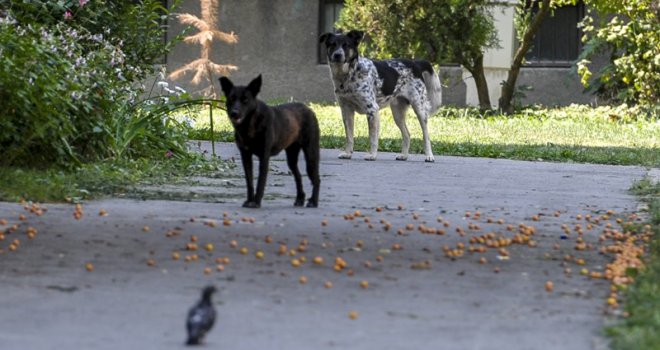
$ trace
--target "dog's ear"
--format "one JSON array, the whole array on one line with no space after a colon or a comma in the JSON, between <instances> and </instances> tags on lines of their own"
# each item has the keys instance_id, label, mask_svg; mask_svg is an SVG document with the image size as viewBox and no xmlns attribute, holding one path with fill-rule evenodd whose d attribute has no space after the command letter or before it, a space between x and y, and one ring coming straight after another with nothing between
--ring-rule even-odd
<instances>
[{"instance_id":1,"label":"dog's ear","mask_svg":"<svg viewBox=\"0 0 660 350\"><path fill-rule=\"evenodd\" d=\"M250 91L253 97L256 97L260 90L262 83L262 76L260 73L260 75L250 82L247 87L247 90Z\"/></svg>"},{"instance_id":2,"label":"dog's ear","mask_svg":"<svg viewBox=\"0 0 660 350\"><path fill-rule=\"evenodd\" d=\"M356 46L359 44L364 37L364 31L352 30L351 31L347 33L347 37L351 38L356 44Z\"/></svg>"},{"instance_id":3,"label":"dog's ear","mask_svg":"<svg viewBox=\"0 0 660 350\"><path fill-rule=\"evenodd\" d=\"M321 43L326 43L327 39L328 39L335 34L331 33L327 32L329 33L325 33L320 36L319 41Z\"/></svg>"},{"instance_id":4,"label":"dog's ear","mask_svg":"<svg viewBox=\"0 0 660 350\"><path fill-rule=\"evenodd\" d=\"M234 87L233 83L226 77L225 78L224 76L219 78L220 84L223 92L226 97L228 97L233 89Z\"/></svg>"}]
</instances>

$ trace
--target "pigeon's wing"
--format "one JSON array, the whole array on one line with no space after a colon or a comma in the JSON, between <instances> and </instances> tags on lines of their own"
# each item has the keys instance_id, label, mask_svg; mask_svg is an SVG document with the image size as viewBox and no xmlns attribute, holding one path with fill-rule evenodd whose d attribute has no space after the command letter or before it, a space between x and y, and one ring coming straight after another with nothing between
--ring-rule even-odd
<instances>
[{"instance_id":1,"label":"pigeon's wing","mask_svg":"<svg viewBox=\"0 0 660 350\"><path fill-rule=\"evenodd\" d=\"M214 307L212 306L211 306L209 311L210 311L208 315L208 329L210 330L213 326L215 322L216 318L216 311Z\"/></svg>"},{"instance_id":2,"label":"pigeon's wing","mask_svg":"<svg viewBox=\"0 0 660 350\"><path fill-rule=\"evenodd\" d=\"M198 305L190 310L188 315L187 326L188 331L190 336L197 337L202 337L210 330L213 325L215 321L215 311L212 306L208 305Z\"/></svg>"}]
</instances>

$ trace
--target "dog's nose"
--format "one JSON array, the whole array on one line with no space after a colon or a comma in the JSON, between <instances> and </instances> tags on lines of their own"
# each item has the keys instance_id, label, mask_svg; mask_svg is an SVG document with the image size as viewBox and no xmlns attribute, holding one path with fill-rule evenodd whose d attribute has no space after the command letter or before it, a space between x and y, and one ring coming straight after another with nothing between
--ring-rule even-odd
<instances>
[{"instance_id":1,"label":"dog's nose","mask_svg":"<svg viewBox=\"0 0 660 350\"><path fill-rule=\"evenodd\" d=\"M343 55L341 53L337 52L335 52L334 54L333 52L332 59L334 61L339 61L341 60Z\"/></svg>"},{"instance_id":2,"label":"dog's nose","mask_svg":"<svg viewBox=\"0 0 660 350\"><path fill-rule=\"evenodd\" d=\"M239 115L239 111L237 109L233 109L231 110L230 110L229 114L230 118L234 119L238 117Z\"/></svg>"}]
</instances>

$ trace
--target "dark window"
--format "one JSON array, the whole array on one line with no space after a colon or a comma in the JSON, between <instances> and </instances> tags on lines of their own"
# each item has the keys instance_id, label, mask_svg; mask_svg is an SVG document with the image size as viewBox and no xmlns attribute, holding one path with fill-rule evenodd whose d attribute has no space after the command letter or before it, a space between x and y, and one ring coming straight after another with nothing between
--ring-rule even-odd
<instances>
[{"instance_id":1,"label":"dark window","mask_svg":"<svg viewBox=\"0 0 660 350\"><path fill-rule=\"evenodd\" d=\"M320 0L319 27L319 38L322 33L330 32L334 32L336 29L334 25L339 18L340 13L344 6L344 0ZM324 44L319 43L318 50L318 59L319 63L323 64L327 63L327 57Z\"/></svg>"},{"instance_id":2,"label":"dark window","mask_svg":"<svg viewBox=\"0 0 660 350\"><path fill-rule=\"evenodd\" d=\"M580 4L573 6L566 6L558 8L554 10L554 16L549 15L544 20L535 36L533 45L525 57L528 65L537 66L569 66L577 59L581 46L581 32L577 26L584 16L584 4Z\"/></svg>"}]
</instances>

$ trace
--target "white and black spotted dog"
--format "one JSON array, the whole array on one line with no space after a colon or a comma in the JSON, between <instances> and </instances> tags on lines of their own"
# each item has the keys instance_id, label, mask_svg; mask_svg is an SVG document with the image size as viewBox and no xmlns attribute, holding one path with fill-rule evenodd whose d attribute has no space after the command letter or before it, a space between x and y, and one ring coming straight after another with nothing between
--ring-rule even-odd
<instances>
[{"instance_id":1,"label":"white and black spotted dog","mask_svg":"<svg viewBox=\"0 0 660 350\"><path fill-rule=\"evenodd\" d=\"M379 133L379 110L390 105L395 121L402 134L402 151L396 160L407 160L410 142L410 136L405 120L408 107L412 107L420 123L423 133L426 162L434 161L427 125L428 118L436 112L441 103L441 86L438 76L429 62L421 60L393 59L379 61L361 57L358 53L358 46L364 36L363 32L354 30L344 34L326 33L320 36L320 42L326 45L328 61L335 90L335 95L341 110L346 134L346 150L338 156L342 159L351 159L353 150L354 112L367 115L369 129L370 151L365 160L375 160L377 156Z\"/></svg>"}]
</instances>

